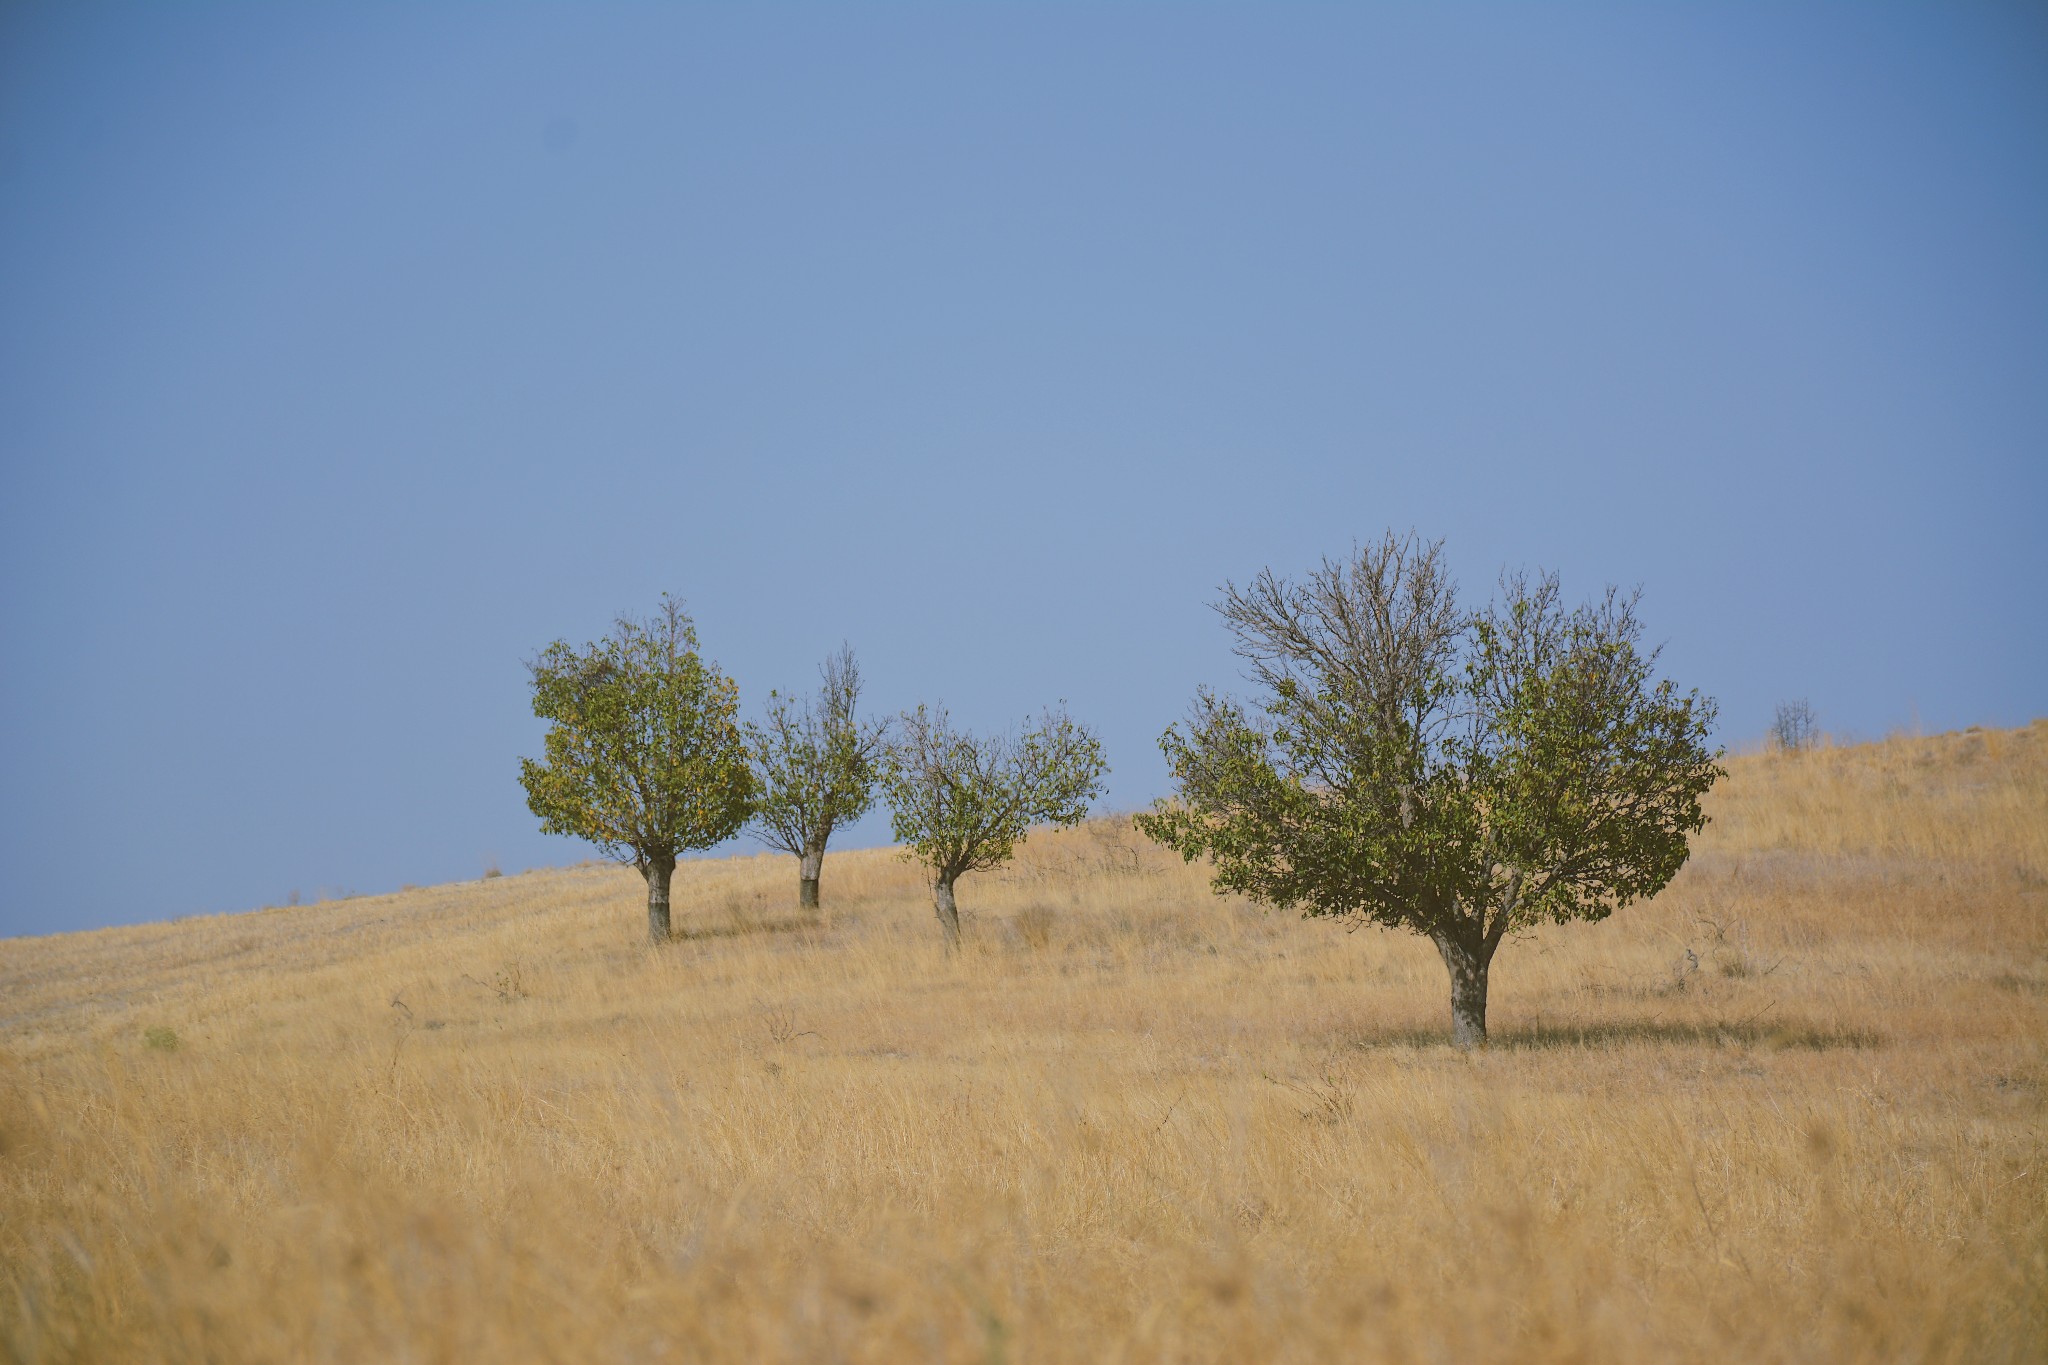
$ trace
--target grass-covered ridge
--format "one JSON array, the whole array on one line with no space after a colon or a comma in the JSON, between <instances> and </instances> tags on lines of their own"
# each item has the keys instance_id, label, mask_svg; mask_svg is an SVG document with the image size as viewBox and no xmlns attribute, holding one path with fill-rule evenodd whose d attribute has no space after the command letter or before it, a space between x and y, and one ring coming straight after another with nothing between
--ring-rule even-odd
<instances>
[{"instance_id":1,"label":"grass-covered ridge","mask_svg":"<svg viewBox=\"0 0 2048 1365\"><path fill-rule=\"evenodd\" d=\"M948 958L917 871L886 850L830 855L821 918L797 911L795 860L765 855L679 865L673 946L645 947L638 876L600 865L302 907L0 944L0 1357L23 1360L1428 1360L2024 1360L2048 1335L2048 723L1731 762L1692 862L1666 893L1601 925L1545 930L1506 945L1494 967L1491 1047L1470 1057L1445 1046L1444 969L1426 940L1271 915L1210 895L1203 876L1109 821L1029 839L1010 868L962 881L967 951Z\"/></svg>"}]
</instances>

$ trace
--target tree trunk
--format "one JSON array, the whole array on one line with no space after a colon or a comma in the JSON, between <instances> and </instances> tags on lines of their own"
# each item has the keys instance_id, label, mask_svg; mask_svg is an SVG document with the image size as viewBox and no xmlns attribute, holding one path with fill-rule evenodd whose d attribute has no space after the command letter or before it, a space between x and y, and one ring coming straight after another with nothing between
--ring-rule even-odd
<instances>
[{"instance_id":1,"label":"tree trunk","mask_svg":"<svg viewBox=\"0 0 2048 1365\"><path fill-rule=\"evenodd\" d=\"M800 907L807 910L815 910L820 906L819 886L823 849L805 853L801 856L800 887Z\"/></svg>"},{"instance_id":2,"label":"tree trunk","mask_svg":"<svg viewBox=\"0 0 2048 1365\"><path fill-rule=\"evenodd\" d=\"M961 940L961 933L952 877L943 876L935 880L934 893L936 914L942 927L948 952L958 950Z\"/></svg>"},{"instance_id":3,"label":"tree trunk","mask_svg":"<svg viewBox=\"0 0 2048 1365\"><path fill-rule=\"evenodd\" d=\"M641 867L648 886L648 926L650 943L657 946L668 942L671 932L670 905L670 888L675 858L646 858Z\"/></svg>"},{"instance_id":4,"label":"tree trunk","mask_svg":"<svg viewBox=\"0 0 2048 1365\"><path fill-rule=\"evenodd\" d=\"M1450 974L1453 1041L1460 1049L1485 1045L1488 978L1491 955L1475 933L1468 944L1466 936L1447 930L1431 935Z\"/></svg>"}]
</instances>

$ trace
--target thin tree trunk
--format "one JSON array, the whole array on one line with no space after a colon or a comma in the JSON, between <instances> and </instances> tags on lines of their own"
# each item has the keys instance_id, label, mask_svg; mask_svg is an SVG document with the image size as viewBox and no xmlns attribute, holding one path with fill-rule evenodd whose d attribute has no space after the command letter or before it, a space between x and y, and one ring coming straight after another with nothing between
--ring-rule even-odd
<instances>
[{"instance_id":1,"label":"thin tree trunk","mask_svg":"<svg viewBox=\"0 0 2048 1365\"><path fill-rule=\"evenodd\" d=\"M671 935L670 890L675 858L646 858L641 867L648 886L648 923L650 943L657 946L667 943Z\"/></svg>"},{"instance_id":2,"label":"thin tree trunk","mask_svg":"<svg viewBox=\"0 0 2048 1365\"><path fill-rule=\"evenodd\" d=\"M819 884L823 853L821 849L804 853L801 857L800 886L800 905L802 909L815 910L820 906Z\"/></svg>"},{"instance_id":3,"label":"thin tree trunk","mask_svg":"<svg viewBox=\"0 0 2048 1365\"><path fill-rule=\"evenodd\" d=\"M1476 934L1470 944L1453 931L1445 930L1432 935L1450 976L1453 1041L1461 1049L1485 1045L1488 979L1491 954Z\"/></svg>"},{"instance_id":4,"label":"thin tree trunk","mask_svg":"<svg viewBox=\"0 0 2048 1365\"><path fill-rule=\"evenodd\" d=\"M946 947L949 952L957 950L962 939L952 877L942 876L934 881L934 893L936 914L944 932Z\"/></svg>"}]
</instances>

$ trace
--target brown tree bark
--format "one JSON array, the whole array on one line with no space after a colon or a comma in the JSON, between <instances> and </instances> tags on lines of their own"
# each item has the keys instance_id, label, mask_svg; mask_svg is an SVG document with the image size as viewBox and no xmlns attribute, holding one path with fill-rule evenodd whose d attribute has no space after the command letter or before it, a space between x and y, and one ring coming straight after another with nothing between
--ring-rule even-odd
<instances>
[{"instance_id":1,"label":"brown tree bark","mask_svg":"<svg viewBox=\"0 0 2048 1365\"><path fill-rule=\"evenodd\" d=\"M961 932L952 876L942 875L934 881L935 910L943 931L948 952L957 951L961 942Z\"/></svg>"},{"instance_id":2,"label":"brown tree bark","mask_svg":"<svg viewBox=\"0 0 2048 1365\"><path fill-rule=\"evenodd\" d=\"M643 861L641 868L648 886L648 922L650 943L657 946L667 943L671 935L670 890L675 861L673 857L661 858L649 858Z\"/></svg>"},{"instance_id":3,"label":"brown tree bark","mask_svg":"<svg viewBox=\"0 0 2048 1365\"><path fill-rule=\"evenodd\" d=\"M1486 1022L1490 947L1478 933L1467 935L1452 929L1442 929L1431 935L1450 975L1453 1042L1460 1048L1483 1046L1487 1041Z\"/></svg>"},{"instance_id":4,"label":"brown tree bark","mask_svg":"<svg viewBox=\"0 0 2048 1365\"><path fill-rule=\"evenodd\" d=\"M819 887L823 850L808 851L801 856L800 869L800 907L807 910L816 910L820 904L820 892Z\"/></svg>"}]
</instances>

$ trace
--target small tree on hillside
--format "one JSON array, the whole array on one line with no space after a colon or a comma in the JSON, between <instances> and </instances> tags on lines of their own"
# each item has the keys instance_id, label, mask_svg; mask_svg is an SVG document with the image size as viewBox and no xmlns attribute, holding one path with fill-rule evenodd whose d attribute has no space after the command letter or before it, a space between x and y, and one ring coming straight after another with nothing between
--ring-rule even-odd
<instances>
[{"instance_id":1,"label":"small tree on hillside","mask_svg":"<svg viewBox=\"0 0 2048 1365\"><path fill-rule=\"evenodd\" d=\"M753 832L762 842L795 855L800 861L800 904L806 908L818 907L822 861L831 832L840 825L859 819L872 805L880 752L887 733L887 721L860 722L855 713L862 682L852 649L844 645L821 666L822 686L817 696L797 702L771 691L765 725L748 725L747 736L759 794L753 818Z\"/></svg>"},{"instance_id":2,"label":"small tree on hillside","mask_svg":"<svg viewBox=\"0 0 2048 1365\"><path fill-rule=\"evenodd\" d=\"M645 621L621 616L605 639L578 650L559 640L529 664L535 716L550 722L543 760L521 759L521 781L544 832L577 836L595 843L608 857L635 865L647 882L649 939L658 945L670 937L670 885L679 851L714 845L737 833L749 813L752 781L737 714L739 697L733 681L700 657L694 625L676 601L664 595L659 613Z\"/></svg>"},{"instance_id":3,"label":"small tree on hillside","mask_svg":"<svg viewBox=\"0 0 2048 1365\"><path fill-rule=\"evenodd\" d=\"M1801 699L1796 701L1777 704L1769 737L1774 746L1788 752L1801 752L1817 744L1819 734L1815 715L1808 701Z\"/></svg>"},{"instance_id":4,"label":"small tree on hillside","mask_svg":"<svg viewBox=\"0 0 2048 1365\"><path fill-rule=\"evenodd\" d=\"M949 951L959 946L960 926L954 883L967 872L993 868L1008 860L1033 823L1073 826L1085 818L1090 801L1100 795L1106 766L1097 736L1060 709L1046 711L1038 722L1006 735L984 737L953 729L944 706L920 707L900 717L886 756L883 781L893 812L894 833L931 877L936 911Z\"/></svg>"},{"instance_id":5,"label":"small tree on hillside","mask_svg":"<svg viewBox=\"0 0 2048 1365\"><path fill-rule=\"evenodd\" d=\"M1348 917L1425 934L1437 947L1450 976L1454 1039L1462 1047L1484 1042L1489 965L1506 934L1546 921L1597 920L1664 887L1688 857L1688 836L1704 827L1700 799L1721 771L1705 745L1713 702L1650 678L1657 651L1641 649L1635 596L1613 592L1573 610L1563 606L1556 576L1504 576L1501 599L1476 616L1462 611L1437 544L1389 535L1343 562L1328 561L1298 584L1264 571L1244 590L1228 584L1218 609L1261 691L1258 716L1202 690L1188 719L1160 740L1181 798L1138 818L1144 833L1188 857L1213 857L1215 887L1316 916Z\"/></svg>"}]
</instances>

